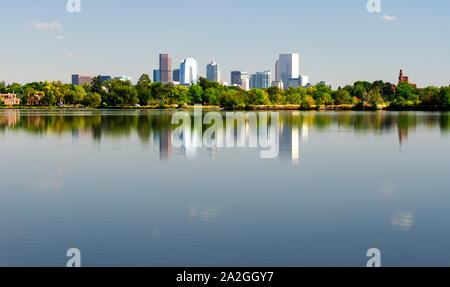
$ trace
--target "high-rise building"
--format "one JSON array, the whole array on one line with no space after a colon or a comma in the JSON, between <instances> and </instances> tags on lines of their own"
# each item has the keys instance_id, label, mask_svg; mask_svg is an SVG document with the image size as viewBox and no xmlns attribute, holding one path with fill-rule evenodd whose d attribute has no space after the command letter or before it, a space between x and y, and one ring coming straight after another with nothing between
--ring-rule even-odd
<instances>
[{"instance_id":1,"label":"high-rise building","mask_svg":"<svg viewBox=\"0 0 450 287\"><path fill-rule=\"evenodd\" d=\"M275 64L275 82L279 82L280 80L280 60L277 60Z\"/></svg>"},{"instance_id":2,"label":"high-rise building","mask_svg":"<svg viewBox=\"0 0 450 287\"><path fill-rule=\"evenodd\" d=\"M132 78L128 76L124 76L126 75L122 76L114 77L115 80L125 81L123 82L130 81L131 83Z\"/></svg>"},{"instance_id":3,"label":"high-rise building","mask_svg":"<svg viewBox=\"0 0 450 287\"><path fill-rule=\"evenodd\" d=\"M272 83L272 87L276 87L280 89L284 89L284 87L283 82L279 81L273 81Z\"/></svg>"},{"instance_id":4,"label":"high-rise building","mask_svg":"<svg viewBox=\"0 0 450 287\"><path fill-rule=\"evenodd\" d=\"M324 85L329 88L331 89L332 87L330 84L325 81L320 81L318 84Z\"/></svg>"},{"instance_id":5,"label":"high-rise building","mask_svg":"<svg viewBox=\"0 0 450 287\"><path fill-rule=\"evenodd\" d=\"M300 79L298 78L292 78L288 80L287 87L285 88L298 88L300 85Z\"/></svg>"},{"instance_id":6,"label":"high-rise building","mask_svg":"<svg viewBox=\"0 0 450 287\"><path fill-rule=\"evenodd\" d=\"M241 78L239 86L240 88L246 91L250 90L250 80L247 76L246 78Z\"/></svg>"},{"instance_id":7,"label":"high-rise building","mask_svg":"<svg viewBox=\"0 0 450 287\"><path fill-rule=\"evenodd\" d=\"M183 85L188 85L197 84L198 82L198 66L197 61L193 58L186 58L180 65L180 83Z\"/></svg>"},{"instance_id":8,"label":"high-rise building","mask_svg":"<svg viewBox=\"0 0 450 287\"><path fill-rule=\"evenodd\" d=\"M306 87L308 86L310 82L309 81L309 77L305 75L301 75L299 76L300 82L300 86L302 87Z\"/></svg>"},{"instance_id":9,"label":"high-rise building","mask_svg":"<svg viewBox=\"0 0 450 287\"><path fill-rule=\"evenodd\" d=\"M170 55L171 54L160 54L159 65L160 63L160 70L159 68L160 76L160 82L164 83L168 83L172 82L172 59Z\"/></svg>"},{"instance_id":10,"label":"high-rise building","mask_svg":"<svg viewBox=\"0 0 450 287\"><path fill-rule=\"evenodd\" d=\"M100 76L101 83L105 83L103 82L108 81L112 80L112 77L110 76Z\"/></svg>"},{"instance_id":11,"label":"high-rise building","mask_svg":"<svg viewBox=\"0 0 450 287\"><path fill-rule=\"evenodd\" d=\"M92 82L93 77L90 75L84 75L74 74L76 75L72 75L72 84L75 85L80 86L84 84L91 84Z\"/></svg>"},{"instance_id":12,"label":"high-rise building","mask_svg":"<svg viewBox=\"0 0 450 287\"><path fill-rule=\"evenodd\" d=\"M284 85L284 87L288 87L288 83L289 79L298 78L299 78L300 66L300 55L297 53L294 53L290 54L280 54L279 59L279 76Z\"/></svg>"},{"instance_id":13,"label":"high-rise building","mask_svg":"<svg viewBox=\"0 0 450 287\"><path fill-rule=\"evenodd\" d=\"M153 70L153 82L160 82L160 72L158 68L157 70Z\"/></svg>"},{"instance_id":14,"label":"high-rise building","mask_svg":"<svg viewBox=\"0 0 450 287\"><path fill-rule=\"evenodd\" d=\"M209 81L220 82L221 75L220 66L219 64L214 61L207 65L207 80Z\"/></svg>"},{"instance_id":15,"label":"high-rise building","mask_svg":"<svg viewBox=\"0 0 450 287\"><path fill-rule=\"evenodd\" d=\"M173 72L173 81L176 82L180 82L180 69L174 69Z\"/></svg>"},{"instance_id":16,"label":"high-rise building","mask_svg":"<svg viewBox=\"0 0 450 287\"><path fill-rule=\"evenodd\" d=\"M242 75L241 71L232 71L231 74L231 86L238 85L239 85L239 83L241 79L241 73Z\"/></svg>"},{"instance_id":17,"label":"high-rise building","mask_svg":"<svg viewBox=\"0 0 450 287\"><path fill-rule=\"evenodd\" d=\"M251 75L250 80L250 88L252 89L256 88L257 89L266 89L270 87L271 81L271 72L269 71L265 71L263 72L259 72L255 74Z\"/></svg>"}]
</instances>

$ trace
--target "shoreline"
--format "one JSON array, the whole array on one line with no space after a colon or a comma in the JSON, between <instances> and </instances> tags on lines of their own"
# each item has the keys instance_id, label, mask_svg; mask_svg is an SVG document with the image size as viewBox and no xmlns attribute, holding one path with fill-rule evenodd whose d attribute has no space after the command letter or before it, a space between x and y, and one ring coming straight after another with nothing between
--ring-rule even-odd
<instances>
[{"instance_id":1,"label":"shoreline","mask_svg":"<svg viewBox=\"0 0 450 287\"><path fill-rule=\"evenodd\" d=\"M224 108L217 106L202 106L202 110L207 111L365 111L369 112L378 111L400 111L445 112L450 110L442 109L428 109L417 107L404 107L406 108L391 107L388 105L381 105L376 108L368 106L346 105L338 105L322 106L318 108L315 106L308 108L301 107L300 105L258 105L256 106L252 106L245 108L236 109ZM111 110L153 110L157 111L194 110L195 106L185 106L181 107L175 105L171 106L162 107L158 106L126 107L103 107L99 108L77 107L59 107L37 106L4 106L0 107L0 110L57 110L80 111Z\"/></svg>"}]
</instances>

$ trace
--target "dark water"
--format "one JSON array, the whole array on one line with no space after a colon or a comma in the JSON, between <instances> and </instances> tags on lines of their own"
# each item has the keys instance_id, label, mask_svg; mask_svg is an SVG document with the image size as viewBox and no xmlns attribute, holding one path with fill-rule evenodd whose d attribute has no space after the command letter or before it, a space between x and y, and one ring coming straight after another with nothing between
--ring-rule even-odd
<instances>
[{"instance_id":1,"label":"dark water","mask_svg":"<svg viewBox=\"0 0 450 287\"><path fill-rule=\"evenodd\" d=\"M0 266L66 266L66 249L77 248L82 252L82 266L366 266L368 248L381 249L383 266L450 266L450 117L450 113L392 112L284 112L279 114L279 154L274 158L261 158L261 148L173 147L171 136L176 126L171 125L172 112L122 111L65 112L53 111L0 111Z\"/></svg>"}]
</instances>

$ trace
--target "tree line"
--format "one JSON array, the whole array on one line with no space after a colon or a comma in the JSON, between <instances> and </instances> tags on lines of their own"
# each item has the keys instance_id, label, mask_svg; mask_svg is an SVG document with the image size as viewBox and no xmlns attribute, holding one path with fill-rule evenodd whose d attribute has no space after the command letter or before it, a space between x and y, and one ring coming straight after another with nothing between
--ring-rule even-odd
<instances>
[{"instance_id":1,"label":"tree line","mask_svg":"<svg viewBox=\"0 0 450 287\"><path fill-rule=\"evenodd\" d=\"M419 109L450 110L450 87L429 87L421 89L405 82L396 86L390 83L381 81L370 82L362 81L334 90L324 84L306 88L290 88L283 90L276 87L271 87L267 89L254 89L247 91L243 90L238 87L228 87L216 82L208 81L204 78L200 78L199 83L188 87L151 81L149 75L143 74L135 86L131 82L117 79L102 82L99 75L93 79L92 83L79 86L57 82L35 82L23 85L15 83L6 86L0 83L0 93L16 93L21 100L22 105L26 105L28 97L35 95L39 97L39 106L80 106L98 108L107 108L145 106L157 107L180 106L199 104L235 109L244 109L264 105L297 105L304 109L320 108L324 106L336 106L347 105L354 108L375 107L385 104L395 109Z\"/></svg>"}]
</instances>

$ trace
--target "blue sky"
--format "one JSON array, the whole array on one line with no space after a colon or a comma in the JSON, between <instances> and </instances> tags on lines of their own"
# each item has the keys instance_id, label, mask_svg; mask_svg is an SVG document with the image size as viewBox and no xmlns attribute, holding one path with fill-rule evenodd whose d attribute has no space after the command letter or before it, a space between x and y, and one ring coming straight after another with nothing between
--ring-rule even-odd
<instances>
[{"instance_id":1,"label":"blue sky","mask_svg":"<svg viewBox=\"0 0 450 287\"><path fill-rule=\"evenodd\" d=\"M399 69L403 68L411 81L421 85L450 85L450 34L450 0L425 1L421 0L381 0L381 13L369 13L366 8L367 0L239 0L173 0L169 1L139 0L81 0L82 8L81 13L67 13L65 0L1 0L0 32L2 36L0 48L0 80L23 83L32 81L59 80L70 82L71 73L118 75L130 75L135 82L142 73L151 74L153 69L158 68L158 54L163 51L172 54L174 66L187 57L194 57L199 61L201 74L205 73L207 63L213 59L222 65L223 80L228 81L230 70L243 70L252 73L269 69L273 72L275 60L280 52L297 52L301 54L301 74L309 75L312 82L326 80L335 87L350 84L357 80L375 80L396 81Z\"/></svg>"}]
</instances>

